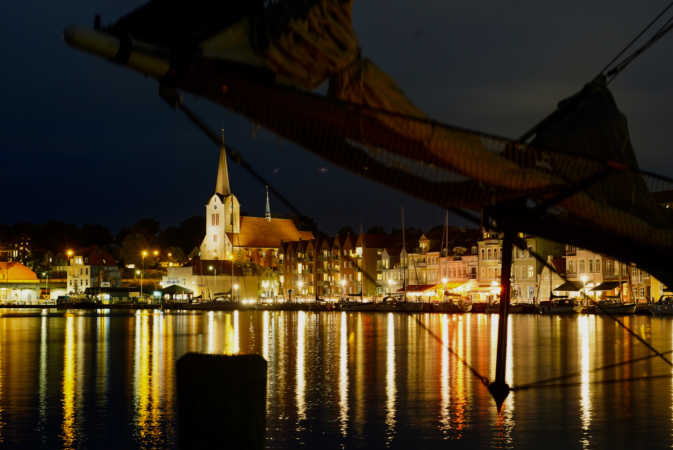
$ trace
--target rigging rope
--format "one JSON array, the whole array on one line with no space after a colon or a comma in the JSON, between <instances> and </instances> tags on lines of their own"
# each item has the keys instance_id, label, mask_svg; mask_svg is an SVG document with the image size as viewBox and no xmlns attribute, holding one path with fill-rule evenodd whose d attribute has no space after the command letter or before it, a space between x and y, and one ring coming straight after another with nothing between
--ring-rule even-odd
<instances>
[{"instance_id":1,"label":"rigging rope","mask_svg":"<svg viewBox=\"0 0 673 450\"><path fill-rule=\"evenodd\" d=\"M669 18L646 42L635 50L612 68L608 70L611 65L629 48L656 22L673 6L672 0L645 28L602 70L599 76L604 75L607 79L607 83L609 84L639 56L643 53L670 31L673 27L673 17Z\"/></svg>"},{"instance_id":2,"label":"rigging rope","mask_svg":"<svg viewBox=\"0 0 673 450\"><path fill-rule=\"evenodd\" d=\"M263 185L269 186L269 190L286 206L295 214L304 220L309 218L303 214L267 180L256 171L241 155L234 147L228 146L232 159L240 165L257 180ZM488 388L490 379L480 373L464 358L431 330L416 316L409 312L408 314L415 319L419 326L428 332L430 336L439 342L462 364ZM221 139L192 111L180 99L175 106L184 112L217 146L222 144ZM613 315L608 313L607 315L655 354L650 357L659 357L669 365L673 365L665 356ZM528 248L524 239L518 238L512 243L517 247L523 250L528 250L531 255L546 267L558 274L564 281L568 281L567 277L550 264L536 252ZM512 390L519 390L528 389L537 386L550 387L555 386L560 387L577 385L572 383L562 384L544 384L544 380L517 387L513 386ZM449 208L452 212L481 226L480 220L473 215L456 208ZM371 281L377 284L376 280L355 262L354 267ZM315 234L322 234L313 220L309 219L308 223ZM640 380L648 377L635 378L604 381L611 383ZM570 374L557 377L559 379L569 378L577 375ZM350 255L345 255L348 260L353 261ZM598 303L599 309L603 310Z\"/></svg>"},{"instance_id":3,"label":"rigging rope","mask_svg":"<svg viewBox=\"0 0 673 450\"><path fill-rule=\"evenodd\" d=\"M599 74L605 74L612 65L614 63L637 41L664 15L667 11L673 7L673 0L667 6L654 17L631 41L619 52L613 57L599 73Z\"/></svg>"}]
</instances>

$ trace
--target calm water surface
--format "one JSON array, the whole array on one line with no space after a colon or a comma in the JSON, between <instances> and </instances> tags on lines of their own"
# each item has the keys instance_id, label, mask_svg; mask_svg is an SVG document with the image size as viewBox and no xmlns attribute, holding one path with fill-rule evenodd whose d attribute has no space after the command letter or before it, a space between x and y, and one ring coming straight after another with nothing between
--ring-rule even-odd
<instances>
[{"instance_id":1,"label":"calm water surface","mask_svg":"<svg viewBox=\"0 0 673 450\"><path fill-rule=\"evenodd\" d=\"M450 448L499 447L592 448L657 448L673 446L673 396L671 367L656 358L593 372L598 367L648 355L648 350L609 319L590 315L571 317L516 316L510 317L507 378L510 384L521 385L564 374L577 374L559 386L521 390L510 395L500 414L482 383L451 353L452 349L488 378L494 376L497 315L467 315L367 313L247 312L164 313L144 310L120 315L77 311L60 317L25 311L0 318L0 448L175 448L175 361L188 350L221 354L259 353L268 360L267 448ZM662 351L673 349L673 320L638 317L624 317L626 323ZM613 383L599 381L652 376L664 377ZM434 335L417 324L417 317Z\"/></svg>"}]
</instances>

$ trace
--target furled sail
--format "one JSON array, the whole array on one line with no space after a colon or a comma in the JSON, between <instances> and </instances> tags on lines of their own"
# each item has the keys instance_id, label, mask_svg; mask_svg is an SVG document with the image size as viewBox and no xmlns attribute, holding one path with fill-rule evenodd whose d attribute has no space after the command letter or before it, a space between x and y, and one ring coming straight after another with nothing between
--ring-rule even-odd
<instances>
[{"instance_id":1,"label":"furled sail","mask_svg":"<svg viewBox=\"0 0 673 450\"><path fill-rule=\"evenodd\" d=\"M294 0L261 2L153 1L100 31L68 28L65 39L72 45L100 55L154 77L165 85L203 96L241 114L329 160L356 173L441 206L490 211L498 225L595 250L628 261L633 261L662 279L673 282L673 271L666 262L673 247L673 218L654 201L650 192L664 181L639 171L629 137L627 124L604 82L598 79L561 104L557 112L538 129L534 141L529 144L434 122L412 103L394 80L369 59L361 57L351 21L353 0ZM310 92L328 80L329 90L326 96ZM553 208L534 209L552 200Z\"/></svg>"}]
</instances>

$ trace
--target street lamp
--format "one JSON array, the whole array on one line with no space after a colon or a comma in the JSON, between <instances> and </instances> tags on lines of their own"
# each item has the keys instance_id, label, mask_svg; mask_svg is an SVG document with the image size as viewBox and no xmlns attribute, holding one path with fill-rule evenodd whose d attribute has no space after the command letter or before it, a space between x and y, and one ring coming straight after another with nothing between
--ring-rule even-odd
<instances>
[{"instance_id":1,"label":"street lamp","mask_svg":"<svg viewBox=\"0 0 673 450\"><path fill-rule=\"evenodd\" d=\"M342 287L342 295L345 295L345 291L346 281L345 279L341 279L340 282L340 283Z\"/></svg>"},{"instance_id":2,"label":"street lamp","mask_svg":"<svg viewBox=\"0 0 673 450\"><path fill-rule=\"evenodd\" d=\"M140 274L141 278L140 283L140 299L142 302L143 296L143 286L144 266L144 260L145 258L148 254L147 250L143 250L141 253L142 266Z\"/></svg>"},{"instance_id":3,"label":"street lamp","mask_svg":"<svg viewBox=\"0 0 673 450\"><path fill-rule=\"evenodd\" d=\"M586 284L588 280L588 276L584 274L580 276L580 278L583 284L583 293L586 298Z\"/></svg>"},{"instance_id":4,"label":"street lamp","mask_svg":"<svg viewBox=\"0 0 673 450\"><path fill-rule=\"evenodd\" d=\"M234 291L238 291L239 287L240 286L236 283L234 284L233 285L233 289ZM233 294L232 295L233 297ZM233 301L233 298L232 299Z\"/></svg>"},{"instance_id":5,"label":"street lamp","mask_svg":"<svg viewBox=\"0 0 673 450\"><path fill-rule=\"evenodd\" d=\"M389 291L388 293L389 295L392 294L392 289L393 281L392 279L388 279Z\"/></svg>"},{"instance_id":6,"label":"street lamp","mask_svg":"<svg viewBox=\"0 0 673 450\"><path fill-rule=\"evenodd\" d=\"M48 284L49 278L49 273L47 272L43 272L42 274L44 278L46 275L46 290L48 298L46 299L50 300L49 288Z\"/></svg>"}]
</instances>

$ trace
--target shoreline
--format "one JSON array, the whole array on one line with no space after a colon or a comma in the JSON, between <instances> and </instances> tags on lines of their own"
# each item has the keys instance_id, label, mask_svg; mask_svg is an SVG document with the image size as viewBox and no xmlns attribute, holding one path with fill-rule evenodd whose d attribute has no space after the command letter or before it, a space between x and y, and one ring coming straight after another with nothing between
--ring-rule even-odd
<instances>
[{"instance_id":1,"label":"shoreline","mask_svg":"<svg viewBox=\"0 0 673 450\"><path fill-rule=\"evenodd\" d=\"M53 309L61 311L72 310L95 310L104 309L113 311L157 310L172 311L297 311L322 312L349 312L418 313L481 314L499 314L496 312L486 310L486 304L473 304L472 311L464 311L455 304L405 303L388 304L380 303L348 303L344 304L330 303L309 303L248 304L215 302L192 304L181 303L147 304L122 303L118 304L101 304L80 302L59 305L51 304L40 305L26 304L0 304L0 316L2 310L11 309ZM509 314L529 314L542 315L536 309L534 304L529 308L510 310ZM639 308L634 315L650 315L646 308ZM582 314L599 314L594 311L582 311ZM548 315L574 315L572 314L544 314Z\"/></svg>"}]
</instances>

